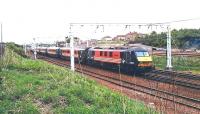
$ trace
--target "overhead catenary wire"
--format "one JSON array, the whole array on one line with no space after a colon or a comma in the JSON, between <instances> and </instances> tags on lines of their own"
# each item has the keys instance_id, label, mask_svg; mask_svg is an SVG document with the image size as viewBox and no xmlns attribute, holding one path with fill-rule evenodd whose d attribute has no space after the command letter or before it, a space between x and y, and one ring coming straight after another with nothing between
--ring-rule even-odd
<instances>
[{"instance_id":1,"label":"overhead catenary wire","mask_svg":"<svg viewBox=\"0 0 200 114\"><path fill-rule=\"evenodd\" d=\"M184 22L191 21L200 20L200 17L197 17L197 18L183 19L171 21L162 22L162 24L170 24L175 23Z\"/></svg>"},{"instance_id":2,"label":"overhead catenary wire","mask_svg":"<svg viewBox=\"0 0 200 114\"><path fill-rule=\"evenodd\" d=\"M165 26L169 27L171 25L169 24L175 23L189 21L196 20L200 20L200 18L198 19L191 19L179 20L166 22L158 23L70 23L70 27L78 25L78 26L82 26L82 27L86 25L87 26L96 26L96 29L99 29L99 27L103 26L101 27L103 27L103 31L104 31L104 27L108 25L108 26L113 25L124 25L127 27L125 28L133 26L138 26L140 27L145 26L152 29L153 26L160 27L158 26L162 27ZM125 102L123 98L123 104L124 114L125 112L125 105L124 101ZM120 67L119 65L119 69L120 81L121 79ZM121 87L121 92L123 91ZM95 34L96 32L96 31L95 29ZM73 39L72 36L71 39ZM72 61L72 58L71 59Z\"/></svg>"},{"instance_id":3,"label":"overhead catenary wire","mask_svg":"<svg viewBox=\"0 0 200 114\"><path fill-rule=\"evenodd\" d=\"M73 22L69 24L76 26L74 25L82 25L80 26L87 25L93 26L96 25L122 25L133 26L138 25L139 27L144 26L160 26L165 25L169 26L170 24L184 22L191 21L200 20L200 17L195 18L183 19L182 19L170 21L160 22L145 23L140 22L142 23L124 23L120 22L116 23L109 22L101 23L78 23L80 22L76 23L74 22L73 24Z\"/></svg>"}]
</instances>

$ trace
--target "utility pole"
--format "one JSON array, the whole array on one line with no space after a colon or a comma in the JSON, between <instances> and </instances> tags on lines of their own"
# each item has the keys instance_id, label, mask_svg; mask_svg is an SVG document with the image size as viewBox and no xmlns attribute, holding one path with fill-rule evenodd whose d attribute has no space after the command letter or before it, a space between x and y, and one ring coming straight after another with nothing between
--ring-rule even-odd
<instances>
[{"instance_id":1,"label":"utility pole","mask_svg":"<svg viewBox=\"0 0 200 114\"><path fill-rule=\"evenodd\" d=\"M3 33L2 29L3 27L2 22L1 25L1 43L3 43Z\"/></svg>"},{"instance_id":2,"label":"utility pole","mask_svg":"<svg viewBox=\"0 0 200 114\"><path fill-rule=\"evenodd\" d=\"M2 29L3 27L1 22L1 48L0 46L1 50L1 58L3 58L3 30Z\"/></svg>"},{"instance_id":3,"label":"utility pole","mask_svg":"<svg viewBox=\"0 0 200 114\"><path fill-rule=\"evenodd\" d=\"M36 45L36 40L37 39L33 38L34 42L34 57L35 61L37 58Z\"/></svg>"},{"instance_id":4,"label":"utility pole","mask_svg":"<svg viewBox=\"0 0 200 114\"><path fill-rule=\"evenodd\" d=\"M26 56L26 44L24 44L24 53Z\"/></svg>"},{"instance_id":5,"label":"utility pole","mask_svg":"<svg viewBox=\"0 0 200 114\"><path fill-rule=\"evenodd\" d=\"M89 47L89 40L87 40L87 44L86 47Z\"/></svg>"},{"instance_id":6,"label":"utility pole","mask_svg":"<svg viewBox=\"0 0 200 114\"><path fill-rule=\"evenodd\" d=\"M74 71L75 71L74 60L74 37L73 37L71 29L72 29L71 26L72 28L72 24L70 24L70 28L69 29L71 30L69 30L70 44L70 57L71 55L70 59L71 65L71 70Z\"/></svg>"},{"instance_id":7,"label":"utility pole","mask_svg":"<svg viewBox=\"0 0 200 114\"><path fill-rule=\"evenodd\" d=\"M172 70L172 62L171 49L171 31L169 25L167 28L168 33L167 34L167 64L166 69L171 70Z\"/></svg>"}]
</instances>

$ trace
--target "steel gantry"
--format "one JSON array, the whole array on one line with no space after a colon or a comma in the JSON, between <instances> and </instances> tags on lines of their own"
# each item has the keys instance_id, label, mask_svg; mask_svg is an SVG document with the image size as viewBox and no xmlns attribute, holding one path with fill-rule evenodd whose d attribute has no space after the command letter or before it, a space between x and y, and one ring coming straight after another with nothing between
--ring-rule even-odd
<instances>
[{"instance_id":1,"label":"steel gantry","mask_svg":"<svg viewBox=\"0 0 200 114\"><path fill-rule=\"evenodd\" d=\"M72 27L75 26L82 26L80 27L87 26L103 26L103 30L105 26L116 25L121 25L126 27L135 26L139 26L140 29L141 26L145 26L149 28L154 26L159 27L161 27L166 26L167 28L167 55L167 63L166 68L168 69L172 69L172 64L171 47L171 32L169 23L70 23L69 26L70 26L69 29L70 45L71 57L70 56L71 64L71 70L73 71L75 70L74 61L75 63L74 58L74 38L72 34Z\"/></svg>"}]
</instances>

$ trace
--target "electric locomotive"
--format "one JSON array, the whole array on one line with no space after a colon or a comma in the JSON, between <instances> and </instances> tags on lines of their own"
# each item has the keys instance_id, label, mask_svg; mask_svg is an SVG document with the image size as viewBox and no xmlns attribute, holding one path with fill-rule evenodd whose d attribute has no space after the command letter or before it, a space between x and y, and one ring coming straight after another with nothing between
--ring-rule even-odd
<instances>
[{"instance_id":1,"label":"electric locomotive","mask_svg":"<svg viewBox=\"0 0 200 114\"><path fill-rule=\"evenodd\" d=\"M119 66L121 70L128 72L135 72L139 73L140 72L144 72L152 69L153 67L152 62L152 58L149 54L148 51L140 47L131 47L131 48L113 49L100 49L92 48L88 49L86 58L86 63L90 65L96 65L101 66L105 68L119 68Z\"/></svg>"}]
</instances>

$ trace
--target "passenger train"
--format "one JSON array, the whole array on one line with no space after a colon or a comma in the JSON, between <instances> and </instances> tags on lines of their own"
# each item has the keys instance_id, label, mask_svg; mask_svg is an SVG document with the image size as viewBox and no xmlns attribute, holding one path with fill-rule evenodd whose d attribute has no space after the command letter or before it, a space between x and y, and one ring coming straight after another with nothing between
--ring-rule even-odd
<instances>
[{"instance_id":1,"label":"passenger train","mask_svg":"<svg viewBox=\"0 0 200 114\"><path fill-rule=\"evenodd\" d=\"M113 69L119 69L126 72L133 72L138 73L150 71L152 68L153 70L152 58L148 51L140 47L120 48L93 48L92 47L84 49L80 48L75 48L74 50L74 54L75 62L82 63L80 64L85 64L93 66L99 66L104 68ZM66 48L52 47L46 48L42 47L37 49L37 53L46 56L53 57L62 59L71 61L70 60L70 48Z\"/></svg>"}]
</instances>

